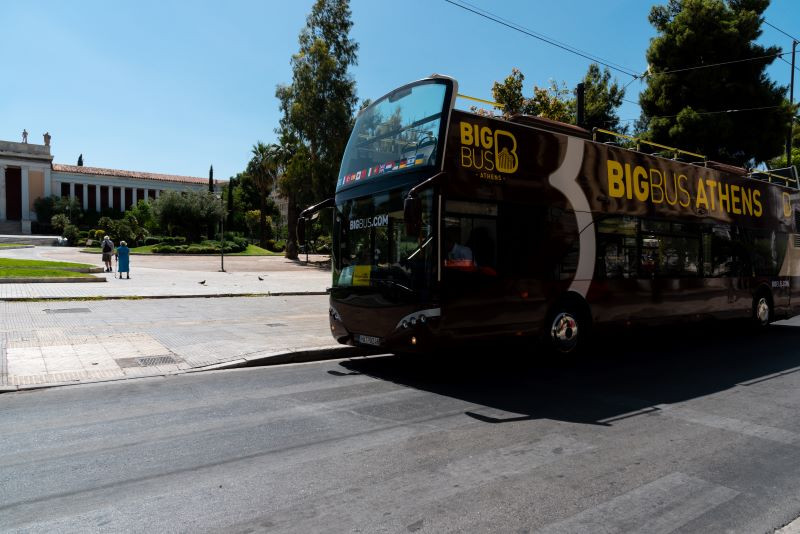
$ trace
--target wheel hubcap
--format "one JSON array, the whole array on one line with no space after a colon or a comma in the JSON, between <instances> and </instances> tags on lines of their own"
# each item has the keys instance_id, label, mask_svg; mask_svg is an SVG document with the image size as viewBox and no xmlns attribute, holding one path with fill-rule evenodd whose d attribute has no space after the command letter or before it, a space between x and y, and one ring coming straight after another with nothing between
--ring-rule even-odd
<instances>
[{"instance_id":1,"label":"wheel hubcap","mask_svg":"<svg viewBox=\"0 0 800 534\"><path fill-rule=\"evenodd\" d=\"M578 335L578 324L575 318L568 313L562 312L557 315L554 320L551 329L551 338L556 348L562 352L567 352L573 349L577 343Z\"/></svg>"},{"instance_id":2,"label":"wheel hubcap","mask_svg":"<svg viewBox=\"0 0 800 534\"><path fill-rule=\"evenodd\" d=\"M758 319L762 324L766 324L769 319L769 305L766 299L762 297L759 300L756 307L756 315Z\"/></svg>"}]
</instances>

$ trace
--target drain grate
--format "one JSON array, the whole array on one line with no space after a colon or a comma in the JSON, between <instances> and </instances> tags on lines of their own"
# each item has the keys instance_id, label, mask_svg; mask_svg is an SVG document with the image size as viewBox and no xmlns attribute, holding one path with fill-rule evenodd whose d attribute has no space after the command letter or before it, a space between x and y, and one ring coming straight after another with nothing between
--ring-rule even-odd
<instances>
[{"instance_id":1,"label":"drain grate","mask_svg":"<svg viewBox=\"0 0 800 534\"><path fill-rule=\"evenodd\" d=\"M64 309L45 309L44 312L49 314L76 313L89 313L92 311L88 308L68 308Z\"/></svg>"},{"instance_id":2,"label":"drain grate","mask_svg":"<svg viewBox=\"0 0 800 534\"><path fill-rule=\"evenodd\" d=\"M156 357L147 357L135 358L138 365L143 367L150 366L155 366L169 364L174 364L179 363L171 356L158 356Z\"/></svg>"},{"instance_id":3,"label":"drain grate","mask_svg":"<svg viewBox=\"0 0 800 534\"><path fill-rule=\"evenodd\" d=\"M284 327L288 325L284 323L283 323L267 323L266 326L271 327Z\"/></svg>"}]
</instances>

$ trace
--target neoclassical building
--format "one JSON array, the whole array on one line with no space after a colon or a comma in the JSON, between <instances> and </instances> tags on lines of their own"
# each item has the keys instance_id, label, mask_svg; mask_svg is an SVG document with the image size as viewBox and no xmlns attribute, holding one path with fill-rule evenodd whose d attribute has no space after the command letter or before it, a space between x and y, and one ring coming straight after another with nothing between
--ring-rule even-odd
<instances>
[{"instance_id":1,"label":"neoclassical building","mask_svg":"<svg viewBox=\"0 0 800 534\"><path fill-rule=\"evenodd\" d=\"M31 234L31 222L36 219L33 202L38 198L56 195L77 199L82 205L84 210L102 211L111 207L123 212L143 199L156 199L163 191L208 190L208 178L203 178L59 164L53 162L53 157L50 153L50 135L44 134L45 144L39 145L33 143L0 141L0 233L14 233ZM215 190L220 183L215 180ZM27 134L22 138L27 142Z\"/></svg>"}]
</instances>

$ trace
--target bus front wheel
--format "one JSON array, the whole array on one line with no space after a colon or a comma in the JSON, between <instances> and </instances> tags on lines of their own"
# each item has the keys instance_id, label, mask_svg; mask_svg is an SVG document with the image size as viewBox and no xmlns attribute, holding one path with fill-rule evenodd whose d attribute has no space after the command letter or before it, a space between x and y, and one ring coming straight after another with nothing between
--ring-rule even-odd
<instances>
[{"instance_id":1,"label":"bus front wheel","mask_svg":"<svg viewBox=\"0 0 800 534\"><path fill-rule=\"evenodd\" d=\"M588 314L577 305L572 303L565 303L558 306L550 316L547 334L550 347L557 353L564 354L573 354L578 352L582 346L589 332L589 323Z\"/></svg>"}]
</instances>

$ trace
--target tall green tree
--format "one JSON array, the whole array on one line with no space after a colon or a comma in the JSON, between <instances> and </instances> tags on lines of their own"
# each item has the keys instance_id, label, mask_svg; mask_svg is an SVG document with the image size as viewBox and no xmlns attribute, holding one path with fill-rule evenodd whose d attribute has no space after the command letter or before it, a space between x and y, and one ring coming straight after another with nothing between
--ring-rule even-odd
<instances>
[{"instance_id":1,"label":"tall green tree","mask_svg":"<svg viewBox=\"0 0 800 534\"><path fill-rule=\"evenodd\" d=\"M619 86L615 79L612 83L609 69L605 68L601 71L598 64L591 63L583 80L585 93L585 127L590 130L595 127L617 131L623 131L628 128L620 126L620 119L615 110L621 105L626 91Z\"/></svg>"},{"instance_id":2,"label":"tall green tree","mask_svg":"<svg viewBox=\"0 0 800 534\"><path fill-rule=\"evenodd\" d=\"M659 33L652 41L646 55L649 65L646 88L640 96L643 118L648 129L646 135L654 141L704 154L712 159L740 165L764 161L779 154L788 128L790 112L785 100L785 90L767 77L765 70L781 50L776 46L765 47L754 43L760 35L764 12L770 0L669 0L668 4L653 6L648 19ZM728 64L706 68L681 70L686 68L720 63ZM723 112L751 108L767 108L753 111ZM730 63L760 57L764 59Z\"/></svg>"},{"instance_id":3,"label":"tall green tree","mask_svg":"<svg viewBox=\"0 0 800 534\"><path fill-rule=\"evenodd\" d=\"M350 38L349 33L352 26L349 0L316 0L299 37L299 52L292 57L293 76L291 85L278 86L276 92L283 115L280 123L281 145L291 156L287 163L286 171L280 181L281 190L287 195L289 236L285 255L290 258L297 258L296 226L299 206L322 200L333 194L340 163L353 122L353 113L357 101L355 83L349 73L349 67L357 63L357 43Z\"/></svg>"},{"instance_id":4,"label":"tall green tree","mask_svg":"<svg viewBox=\"0 0 800 534\"><path fill-rule=\"evenodd\" d=\"M274 144L267 145L259 141L252 149L252 157L247 167L247 173L252 179L259 193L259 239L261 248L266 248L268 239L266 218L267 214L267 199L285 166L287 155L282 146Z\"/></svg>"}]
</instances>

